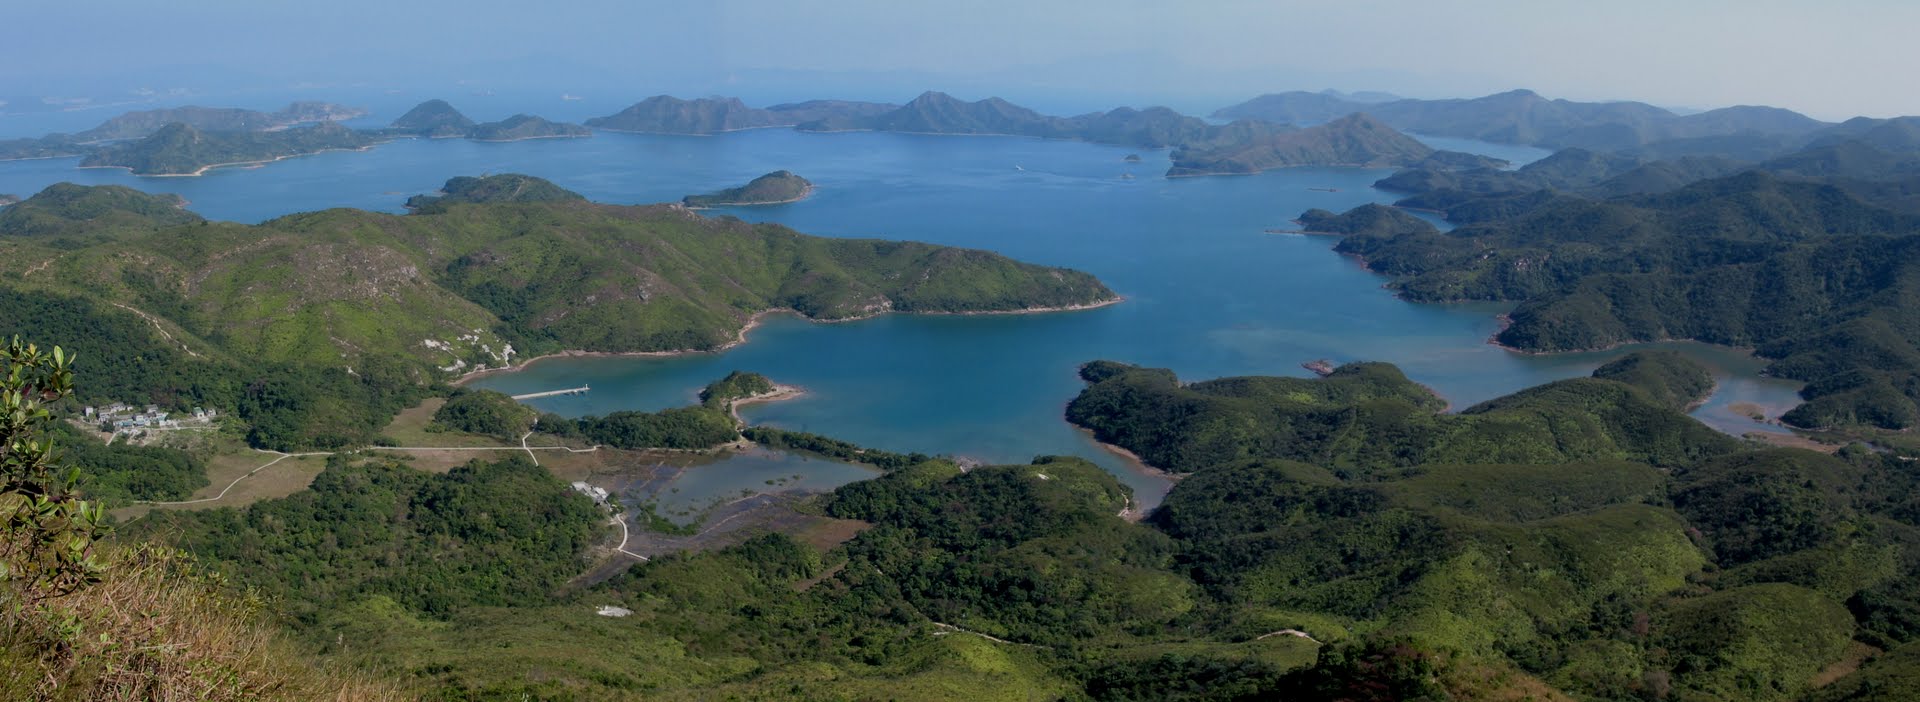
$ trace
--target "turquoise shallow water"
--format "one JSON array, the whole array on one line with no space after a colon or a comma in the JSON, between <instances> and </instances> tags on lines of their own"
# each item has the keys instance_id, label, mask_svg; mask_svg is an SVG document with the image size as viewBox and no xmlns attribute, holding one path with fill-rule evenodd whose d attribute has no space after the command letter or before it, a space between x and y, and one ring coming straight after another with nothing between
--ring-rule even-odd
<instances>
[{"instance_id":1,"label":"turquoise shallow water","mask_svg":"<svg viewBox=\"0 0 1920 702\"><path fill-rule=\"evenodd\" d=\"M1302 361L1389 360L1460 407L1550 380L1584 374L1620 352L1529 357L1486 345L1502 306L1418 305L1397 300L1382 289L1383 279L1332 253L1330 239L1269 233L1311 206L1337 210L1395 198L1369 186L1388 170L1294 169L1244 177L1165 179L1166 153L1036 139L758 130L711 137L603 134L591 139L485 144L456 140L394 142L364 153L330 153L194 178L138 178L117 170L76 170L72 159L0 163L0 192L29 194L52 182L118 183L184 195L206 216L254 222L295 211L346 206L397 212L406 195L433 190L449 176L512 171L544 176L598 200L622 203L658 202L741 183L768 170L791 169L818 184L812 199L787 205L725 211L747 219L780 222L817 235L910 239L994 250L1020 259L1092 271L1128 299L1123 304L1084 312L972 317L894 315L844 324L816 324L790 317L770 317L743 345L725 353L668 358L571 358L542 361L520 372L485 377L476 384L515 393L590 384L590 394L533 401L539 408L571 415L686 405L703 384L734 369L757 371L809 391L800 399L745 408L749 421L821 433L880 448L953 454L991 462L1023 461L1040 454L1084 455L1115 471L1153 505L1166 484L1106 451L1062 420L1062 408L1080 388L1074 368L1096 358L1170 367L1189 380L1240 374L1306 375ZM1755 402L1777 413L1794 404L1796 384L1756 377L1760 363L1729 349L1679 343L1721 376L1721 392L1695 415L1728 431L1767 430L1725 408L1732 402ZM1542 152L1489 146L1482 149L1521 162ZM739 481L761 485L765 470L741 470ZM1137 151L1144 163L1121 161Z\"/></svg>"}]
</instances>

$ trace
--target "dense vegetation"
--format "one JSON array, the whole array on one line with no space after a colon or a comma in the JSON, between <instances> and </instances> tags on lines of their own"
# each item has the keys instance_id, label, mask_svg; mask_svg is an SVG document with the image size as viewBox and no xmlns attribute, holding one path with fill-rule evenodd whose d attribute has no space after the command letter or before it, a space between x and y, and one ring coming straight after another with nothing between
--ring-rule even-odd
<instances>
[{"instance_id":1,"label":"dense vegetation","mask_svg":"<svg viewBox=\"0 0 1920 702\"><path fill-rule=\"evenodd\" d=\"M1594 378L1613 380L1637 387L1665 406L1682 411L1688 411L1712 394L1716 382L1706 369L1672 351L1637 351L1603 365L1591 373Z\"/></svg>"},{"instance_id":2,"label":"dense vegetation","mask_svg":"<svg viewBox=\"0 0 1920 702\"><path fill-rule=\"evenodd\" d=\"M551 415L543 416L540 425L542 431L562 436L581 436L594 443L614 448L629 449L659 448L685 450L704 450L732 442L741 437L734 419L724 409L705 405L664 409L659 412L620 411L601 416L587 416L572 420L555 420Z\"/></svg>"},{"instance_id":3,"label":"dense vegetation","mask_svg":"<svg viewBox=\"0 0 1920 702\"><path fill-rule=\"evenodd\" d=\"M510 141L545 138L570 138L591 137L591 129L576 124L553 122L537 116L522 114L517 114L503 120L477 124L468 130L467 137L479 141Z\"/></svg>"},{"instance_id":4,"label":"dense vegetation","mask_svg":"<svg viewBox=\"0 0 1920 702\"><path fill-rule=\"evenodd\" d=\"M423 613L445 614L461 607L538 603L582 569L584 548L605 528L594 504L519 455L490 463L475 461L443 475L428 474L389 460L334 457L306 492L237 509L156 513L130 527L132 534L160 537L202 557L273 596L284 615L311 622L345 601L378 596Z\"/></svg>"},{"instance_id":5,"label":"dense vegetation","mask_svg":"<svg viewBox=\"0 0 1920 702\"><path fill-rule=\"evenodd\" d=\"M1403 232L1420 230L1432 226L1401 209L1375 204L1367 204L1339 214L1316 208L1302 213L1296 221L1305 233L1342 235L1347 236L1364 234L1389 236Z\"/></svg>"},{"instance_id":6,"label":"dense vegetation","mask_svg":"<svg viewBox=\"0 0 1920 702\"><path fill-rule=\"evenodd\" d=\"M746 428L741 433L747 439L774 449L804 451L844 461L871 465L886 471L898 470L932 461L933 457L917 452L904 454L863 447L851 443L825 436L770 427L755 426Z\"/></svg>"},{"instance_id":7,"label":"dense vegetation","mask_svg":"<svg viewBox=\"0 0 1920 702\"><path fill-rule=\"evenodd\" d=\"M1673 354L1634 354L1586 378L1534 388L1453 415L1388 365L1351 363L1323 379L1231 378L1179 385L1170 373L1099 361L1082 370L1090 384L1072 411L1135 451L1189 473L1142 525L1120 519L1129 492L1104 471L1079 459L1044 457L1027 466L961 467L924 456L888 460L884 476L843 487L808 508L869 526L826 552L775 533L715 552L659 557L593 586L537 596L495 577L443 582L445 568L414 565L402 551L340 550L294 577L264 554L301 564L319 556L297 551L236 552L228 543L284 543L225 537L244 513L176 515L166 529L196 540L241 579L330 603L295 618L295 628L342 658L409 678L419 690L461 698L639 698L1188 699L1899 699L1913 688L1909 644L1920 636L1920 563L1908 546L1920 542L1920 483L1902 460L1853 449L1836 456L1743 446L1674 412L1701 392L1701 368ZM258 506L258 527L325 514L328 532L385 544L393 515L448 503L417 498L396 509L385 486L443 479L340 464L307 495ZM751 428L758 441L852 456L889 456L812 435ZM508 472L525 494L566 492L524 464ZM525 568L558 577L569 541ZM491 512L525 503L479 489L471 498ZM351 492L376 505L319 509ZM1868 645L1889 651L1847 676ZM621 620L593 616L606 603L634 611ZM524 532L551 535L566 519Z\"/></svg>"},{"instance_id":8,"label":"dense vegetation","mask_svg":"<svg viewBox=\"0 0 1920 702\"><path fill-rule=\"evenodd\" d=\"M1170 371L1096 361L1081 370L1091 385L1067 407L1068 420L1092 430L1100 440L1127 448L1154 466L1181 473L1251 459L1284 459L1324 465L1343 478L1372 479L1398 476L1420 464L1474 462L1550 464L1616 457L1671 466L1732 449L1733 441L1662 405L1637 388L1619 382L1584 379L1560 381L1469 408L1458 414L1436 414L1444 403L1390 365L1373 363L1344 365L1322 380L1266 377L1226 378L1181 385Z\"/></svg>"},{"instance_id":9,"label":"dense vegetation","mask_svg":"<svg viewBox=\"0 0 1920 702\"><path fill-rule=\"evenodd\" d=\"M797 201L806 197L812 190L812 184L804 178L785 170L765 174L755 178L744 186L729 188L703 195L691 195L684 198L682 203L690 207L702 207L777 204Z\"/></svg>"},{"instance_id":10,"label":"dense vegetation","mask_svg":"<svg viewBox=\"0 0 1920 702\"><path fill-rule=\"evenodd\" d=\"M446 181L439 195L416 195L407 200L406 207L418 213L431 214L445 211L448 206L458 203L483 203L585 201L586 197L540 178L519 174L495 174L480 177L458 176Z\"/></svg>"},{"instance_id":11,"label":"dense vegetation","mask_svg":"<svg viewBox=\"0 0 1920 702\"><path fill-rule=\"evenodd\" d=\"M757 373L738 371L733 371L723 378L715 381L704 387L699 394L701 404L712 407L724 408L736 400L769 394L776 390L776 386L765 376Z\"/></svg>"},{"instance_id":12,"label":"dense vegetation","mask_svg":"<svg viewBox=\"0 0 1920 702\"><path fill-rule=\"evenodd\" d=\"M398 691L340 675L336 667L320 665L271 626L260 626L260 600L231 591L226 581L206 576L184 553L150 545L118 547L99 540L107 533L104 510L81 489L80 470L54 444L69 442L50 406L67 401L74 386L76 357L57 346L46 348L14 338L0 348L0 506L0 668L0 698L26 700L181 699L212 700L303 699L399 699Z\"/></svg>"},{"instance_id":13,"label":"dense vegetation","mask_svg":"<svg viewBox=\"0 0 1920 702\"><path fill-rule=\"evenodd\" d=\"M331 150L364 148L373 144L372 138L332 122L324 122L318 125L267 132L242 131L222 132L204 131L183 123L171 124L140 140L101 147L82 161L81 167L123 167L138 175L178 175L197 174L212 166L265 161Z\"/></svg>"},{"instance_id":14,"label":"dense vegetation","mask_svg":"<svg viewBox=\"0 0 1920 702\"><path fill-rule=\"evenodd\" d=\"M519 355L572 349L630 351L714 348L732 341L749 313L788 307L817 318L849 318L889 311L975 311L1079 304L1112 298L1112 293L1087 274L1018 263L991 253L908 243L812 238L778 226L701 218L676 207L609 207L578 201L433 204L432 213L398 216L343 210L293 215L256 226L208 222L175 207L176 201L121 188L60 185L0 212L0 319L10 331L63 340L98 364L77 399L92 404L153 402L173 408L214 407L246 421L254 446L282 449L366 445L395 412L418 401L437 380L475 366L504 366ZM566 191L529 176L498 176L452 182L450 190L474 199L564 197Z\"/></svg>"},{"instance_id":15,"label":"dense vegetation","mask_svg":"<svg viewBox=\"0 0 1920 702\"><path fill-rule=\"evenodd\" d=\"M110 307L82 297L0 287L0 320L22 335L71 340L67 347L85 356L87 375L73 395L78 403L102 406L116 402L154 403L179 412L196 406L216 408L248 423L248 440L255 446L274 449L327 448L369 443L395 413L425 397L428 391L405 365L392 359L368 357L354 369L215 356L209 346L198 344L199 352L156 334L152 323L131 311ZM198 478L129 478L154 490L137 489L131 494L142 499L165 499Z\"/></svg>"},{"instance_id":16,"label":"dense vegetation","mask_svg":"<svg viewBox=\"0 0 1920 702\"><path fill-rule=\"evenodd\" d=\"M429 138L465 136L477 124L444 100L433 99L418 104L389 125L391 129Z\"/></svg>"},{"instance_id":17,"label":"dense vegetation","mask_svg":"<svg viewBox=\"0 0 1920 702\"><path fill-rule=\"evenodd\" d=\"M533 409L497 391L461 388L453 391L444 403L436 410L428 427L429 431L455 431L490 436L511 442L516 441L533 428L538 415Z\"/></svg>"},{"instance_id":18,"label":"dense vegetation","mask_svg":"<svg viewBox=\"0 0 1920 702\"><path fill-rule=\"evenodd\" d=\"M1410 299L1429 301L1474 299L1520 301L1497 340L1512 347L1545 351L1601 348L1628 342L1679 338L1755 347L1777 375L1808 381L1805 403L1784 418L1800 426L1865 425L1899 430L1920 423L1920 387L1913 380L1920 367L1920 335L1914 334L1912 296L1902 292L1911 280L1919 218L1867 205L1833 184L1790 180L1755 171L1698 183L1667 193L1601 201L1564 197L1534 198L1492 218L1442 233L1424 223L1366 231L1341 241L1337 250L1361 256L1370 268L1395 277L1394 288Z\"/></svg>"},{"instance_id":19,"label":"dense vegetation","mask_svg":"<svg viewBox=\"0 0 1920 702\"><path fill-rule=\"evenodd\" d=\"M137 446L122 442L109 445L64 425L49 432L67 464L79 470L83 477L79 489L91 499L117 505L134 500L183 500L208 483L203 460L183 450L156 446Z\"/></svg>"}]
</instances>

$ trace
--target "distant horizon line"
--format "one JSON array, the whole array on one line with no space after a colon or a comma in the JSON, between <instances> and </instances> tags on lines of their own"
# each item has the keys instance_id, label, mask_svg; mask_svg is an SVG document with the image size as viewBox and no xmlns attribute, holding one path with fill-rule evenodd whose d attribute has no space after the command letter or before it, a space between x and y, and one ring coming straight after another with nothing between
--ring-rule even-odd
<instances>
[{"instance_id":1,"label":"distant horizon line","mask_svg":"<svg viewBox=\"0 0 1920 702\"><path fill-rule=\"evenodd\" d=\"M1795 108L1761 103L1743 103L1710 107L1668 105L1630 98L1582 99L1555 97L1531 88L1517 87L1477 95L1463 94L1444 97L1416 97L1381 89L1305 88L1257 91L1236 100L1222 92L1216 97L1163 95L1170 99L1151 102L1130 102L1118 91L1089 92L1075 100L1041 100L1046 109L1033 107L1036 95L1023 95L1030 88L982 92L983 97L964 98L949 90L926 88L903 100L858 96L832 96L833 88L801 98L790 97L797 91L779 90L780 98L767 91L751 89L731 94L718 92L695 95L693 90L656 92L635 98L595 98L592 91L520 87L489 89L479 92L469 86L453 86L453 90L418 88L384 88L362 85L317 86L301 85L276 88L239 88L229 92L153 91L150 96L129 90L123 100L105 96L0 95L0 118L87 112L118 107L137 110L189 107L230 108L242 105L210 102L244 96L272 96L269 100L349 100L375 93L399 99L444 100L454 104L464 99L548 97L555 102L586 106L620 104L630 105L659 96L694 102L703 99L737 99L758 110L815 99L901 105L933 92L969 102L998 99L1045 113L1067 103L1107 105L1103 107L1068 107L1065 112L1076 110L1106 111L1123 107L1143 110L1162 106L1193 117L1210 118L1210 113L1262 97L1289 94L1329 95L1347 99L1370 94L1389 96L1393 99L1362 101L1375 105L1407 100L1424 101L1475 100L1523 91L1548 100L1585 104L1640 104L1683 116L1734 108L1762 108L1783 110L1835 125L1857 118L1894 119L1916 115L1875 116L1858 114L1843 117L1821 116ZM1202 99L1235 100L1203 110L1188 112ZM17 110L19 98L32 98L47 109ZM458 89L467 89L466 95L453 94Z\"/></svg>"}]
</instances>

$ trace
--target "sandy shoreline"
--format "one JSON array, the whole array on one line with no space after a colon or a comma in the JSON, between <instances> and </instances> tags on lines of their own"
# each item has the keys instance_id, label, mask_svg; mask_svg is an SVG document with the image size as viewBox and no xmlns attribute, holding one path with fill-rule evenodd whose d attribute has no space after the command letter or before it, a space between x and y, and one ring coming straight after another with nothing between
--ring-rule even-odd
<instances>
[{"instance_id":1,"label":"sandy shoreline","mask_svg":"<svg viewBox=\"0 0 1920 702\"><path fill-rule=\"evenodd\" d=\"M777 402L795 399L806 395L805 390L798 386L776 384L771 392L736 399L730 402L729 411L733 418L740 426L745 427L747 423L739 412L740 407L748 405Z\"/></svg>"},{"instance_id":2,"label":"sandy shoreline","mask_svg":"<svg viewBox=\"0 0 1920 702\"><path fill-rule=\"evenodd\" d=\"M453 385L460 386L476 378L490 375L518 372L543 360L558 358L597 357L670 357L723 352L745 343L750 332L762 324L767 316L779 314L795 315L814 323L825 324L866 320L890 313L924 315L1006 315L1080 311L1109 306L1124 301L1124 297L1117 296L1105 301L1057 307L1039 307L1014 310L947 312L894 312L890 310L863 316L829 320L810 319L791 309L772 309L760 311L750 316L733 340L711 349L691 349L656 351L616 352L570 350L535 357L509 366L469 371L452 380Z\"/></svg>"},{"instance_id":3,"label":"sandy shoreline","mask_svg":"<svg viewBox=\"0 0 1920 702\"><path fill-rule=\"evenodd\" d=\"M1122 459L1142 474L1168 481L1170 487L1190 474L1174 473L1150 464L1133 452L1121 446L1100 441L1090 429L1073 424L1074 429L1105 450Z\"/></svg>"}]
</instances>

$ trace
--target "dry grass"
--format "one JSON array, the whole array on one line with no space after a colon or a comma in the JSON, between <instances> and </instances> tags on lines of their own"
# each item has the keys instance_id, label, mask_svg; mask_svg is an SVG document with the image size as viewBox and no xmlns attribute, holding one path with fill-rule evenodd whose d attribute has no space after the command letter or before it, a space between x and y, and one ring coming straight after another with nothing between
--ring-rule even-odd
<instances>
[{"instance_id":1,"label":"dry grass","mask_svg":"<svg viewBox=\"0 0 1920 702\"><path fill-rule=\"evenodd\" d=\"M381 433L399 446L446 447L496 447L513 445L493 437L456 431L434 432L426 430L434 414L445 403L446 398L428 398L417 406L401 411Z\"/></svg>"},{"instance_id":2,"label":"dry grass","mask_svg":"<svg viewBox=\"0 0 1920 702\"><path fill-rule=\"evenodd\" d=\"M113 510L113 516L122 520L136 518L156 509L209 509L221 507L243 507L257 501L289 496L307 488L325 467L327 456L289 457L249 476L251 472L275 460L278 455L241 448L211 457L207 465L208 485L196 491L188 500L211 499L226 490L225 495L216 500L176 505L133 505Z\"/></svg>"},{"instance_id":3,"label":"dry grass","mask_svg":"<svg viewBox=\"0 0 1920 702\"><path fill-rule=\"evenodd\" d=\"M109 567L103 581L73 594L35 605L19 606L10 598L0 610L0 698L26 700L408 700L395 686L323 667L259 620L260 601L235 594L216 577L195 572L180 553L153 547L108 550Z\"/></svg>"},{"instance_id":4,"label":"dry grass","mask_svg":"<svg viewBox=\"0 0 1920 702\"><path fill-rule=\"evenodd\" d=\"M851 540L860 533L872 527L872 523L858 520L840 519L828 517L816 517L815 521L793 534L794 538L824 552Z\"/></svg>"}]
</instances>

